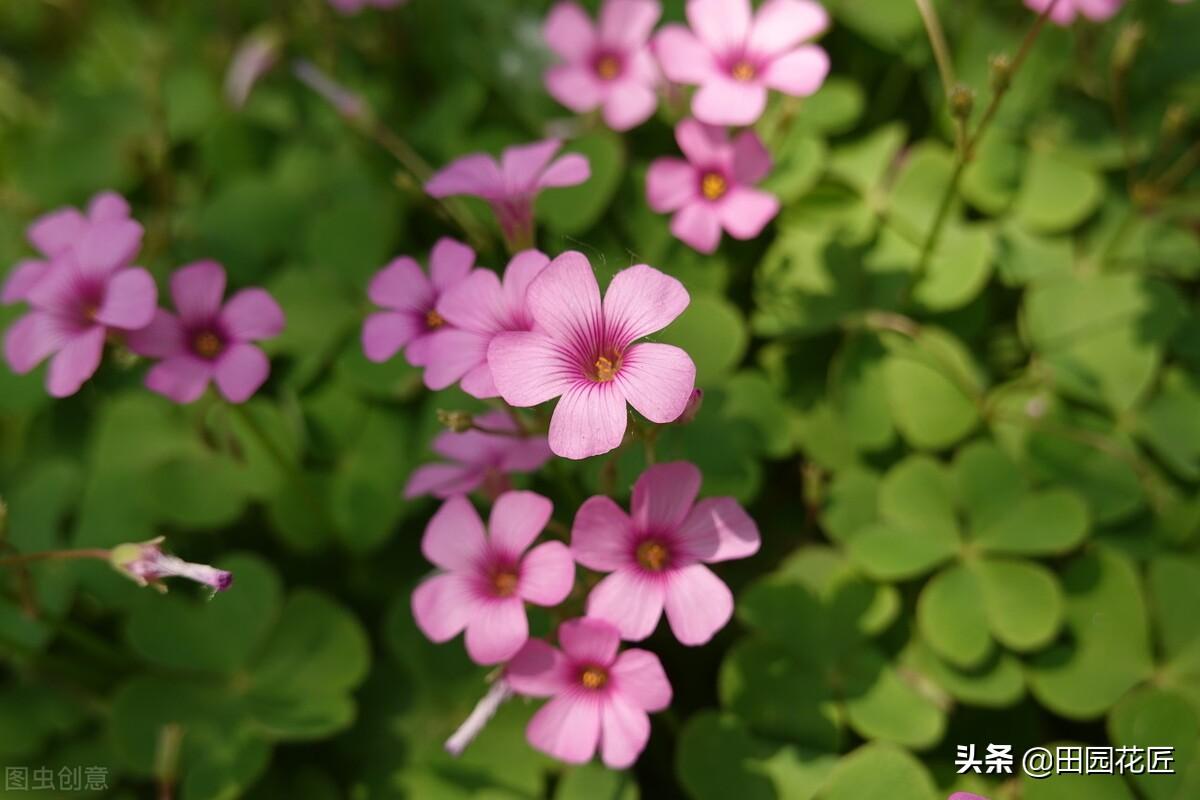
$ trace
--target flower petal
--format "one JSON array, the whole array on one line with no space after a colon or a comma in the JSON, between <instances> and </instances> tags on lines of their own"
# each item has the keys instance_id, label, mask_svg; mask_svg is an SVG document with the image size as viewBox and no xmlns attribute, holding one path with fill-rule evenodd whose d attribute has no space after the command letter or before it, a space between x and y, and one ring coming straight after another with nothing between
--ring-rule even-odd
<instances>
[{"instance_id":1,"label":"flower petal","mask_svg":"<svg viewBox=\"0 0 1200 800\"><path fill-rule=\"evenodd\" d=\"M567 686L570 667L562 653L541 639L530 639L508 663L505 668L504 678L516 693L531 697L550 697L560 692Z\"/></svg>"},{"instance_id":2,"label":"flower petal","mask_svg":"<svg viewBox=\"0 0 1200 800\"><path fill-rule=\"evenodd\" d=\"M568 459L581 459L608 452L619 446L624 436L628 417L625 398L613 383L608 384L579 381L564 392L552 415L548 438L551 449L555 454Z\"/></svg>"},{"instance_id":3,"label":"flower petal","mask_svg":"<svg viewBox=\"0 0 1200 800\"><path fill-rule=\"evenodd\" d=\"M88 219L93 222L101 222L128 218L130 214L130 207L127 201L120 195L112 191L106 191L95 194L89 202L87 210Z\"/></svg>"},{"instance_id":4,"label":"flower petal","mask_svg":"<svg viewBox=\"0 0 1200 800\"><path fill-rule=\"evenodd\" d=\"M150 324L156 314L157 288L153 278L146 270L139 268L131 268L118 271L107 284L103 303L94 316L97 322L112 327L129 330L138 330Z\"/></svg>"},{"instance_id":5,"label":"flower petal","mask_svg":"<svg viewBox=\"0 0 1200 800\"><path fill-rule=\"evenodd\" d=\"M556 4L550 11L543 25L542 34L547 45L561 58L569 62L580 60L587 57L595 45L595 32L590 17L577 3L568 1Z\"/></svg>"},{"instance_id":6,"label":"flower petal","mask_svg":"<svg viewBox=\"0 0 1200 800\"><path fill-rule=\"evenodd\" d=\"M584 255L575 251L569 251L553 259L528 289L526 301L536 324L553 338L561 342L592 342L601 331L602 319L600 290L590 263Z\"/></svg>"},{"instance_id":7,"label":"flower petal","mask_svg":"<svg viewBox=\"0 0 1200 800\"><path fill-rule=\"evenodd\" d=\"M610 666L615 660L620 642L620 638L617 628L603 620L587 617L568 620L560 625L557 633L560 645L568 658L577 663L585 663L605 667Z\"/></svg>"},{"instance_id":8,"label":"flower petal","mask_svg":"<svg viewBox=\"0 0 1200 800\"><path fill-rule=\"evenodd\" d=\"M695 385L695 365L685 351L673 345L643 342L632 346L625 351L623 362L615 381L626 401L650 421L661 424L672 422L679 418L687 406Z\"/></svg>"},{"instance_id":9,"label":"flower petal","mask_svg":"<svg viewBox=\"0 0 1200 800\"><path fill-rule=\"evenodd\" d=\"M208 260L193 263L177 270L172 276L170 281L172 298L181 320L185 325L193 321L202 321L206 322L219 312L226 285L226 273L222 266L214 261Z\"/></svg>"},{"instance_id":10,"label":"flower petal","mask_svg":"<svg viewBox=\"0 0 1200 800\"><path fill-rule=\"evenodd\" d=\"M126 332L125 337L126 345L137 354L152 358L164 358L183 353L186 349L184 330L177 317L169 312L157 309L149 324L137 330Z\"/></svg>"},{"instance_id":11,"label":"flower petal","mask_svg":"<svg viewBox=\"0 0 1200 800\"><path fill-rule=\"evenodd\" d=\"M486 399L500 396L492 377L490 368L485 359L466 373L461 380L460 387L464 392L478 399Z\"/></svg>"},{"instance_id":12,"label":"flower petal","mask_svg":"<svg viewBox=\"0 0 1200 800\"><path fill-rule=\"evenodd\" d=\"M692 646L704 644L730 620L733 610L733 596L727 585L703 564L695 563L680 568L671 574L666 585L665 598L666 614L673 633L681 644Z\"/></svg>"},{"instance_id":13,"label":"flower petal","mask_svg":"<svg viewBox=\"0 0 1200 800\"><path fill-rule=\"evenodd\" d=\"M686 309L690 301L690 295L679 280L645 264L637 264L622 270L615 275L607 288L602 307L609 341L622 350L630 343L666 327Z\"/></svg>"},{"instance_id":14,"label":"flower petal","mask_svg":"<svg viewBox=\"0 0 1200 800\"><path fill-rule=\"evenodd\" d=\"M37 260L26 260L17 263L4 282L3 289L0 293L0 303L11 304L25 299L30 289L40 281L48 272L51 266L50 262Z\"/></svg>"},{"instance_id":15,"label":"flower petal","mask_svg":"<svg viewBox=\"0 0 1200 800\"><path fill-rule=\"evenodd\" d=\"M27 230L27 238L36 249L47 257L53 257L62 253L71 248L83 236L88 224L87 220L77 209L68 207L49 212L35 219Z\"/></svg>"},{"instance_id":16,"label":"flower petal","mask_svg":"<svg viewBox=\"0 0 1200 800\"><path fill-rule=\"evenodd\" d=\"M488 527L492 547L507 556L517 558L522 554L544 529L553 511L553 504L548 498L530 491L511 491L503 494L496 500L489 517Z\"/></svg>"},{"instance_id":17,"label":"flower petal","mask_svg":"<svg viewBox=\"0 0 1200 800\"><path fill-rule=\"evenodd\" d=\"M756 184L768 175L772 165L772 159L763 142L754 131L743 131L733 141L733 155L732 170L735 181L741 184Z\"/></svg>"},{"instance_id":18,"label":"flower petal","mask_svg":"<svg viewBox=\"0 0 1200 800\"><path fill-rule=\"evenodd\" d=\"M716 73L716 64L711 51L686 27L676 24L670 24L662 28L654 38L652 46L664 74L670 81L691 85L702 84Z\"/></svg>"},{"instance_id":19,"label":"flower petal","mask_svg":"<svg viewBox=\"0 0 1200 800\"><path fill-rule=\"evenodd\" d=\"M487 360L487 352L490 336L469 331L443 328L432 333L428 338L428 355L425 359L424 383L428 388L436 391L444 389L456 383L473 368Z\"/></svg>"},{"instance_id":20,"label":"flower petal","mask_svg":"<svg viewBox=\"0 0 1200 800\"><path fill-rule=\"evenodd\" d=\"M25 374L29 372L50 355L65 346L69 338L69 332L55 316L39 311L32 311L23 316L10 326L6 333L4 343L5 357L11 369L18 374Z\"/></svg>"},{"instance_id":21,"label":"flower petal","mask_svg":"<svg viewBox=\"0 0 1200 800\"><path fill-rule=\"evenodd\" d=\"M406 255L393 260L373 276L368 287L368 296L375 305L396 310L423 314L433 306L435 296L434 287L415 260Z\"/></svg>"},{"instance_id":22,"label":"flower petal","mask_svg":"<svg viewBox=\"0 0 1200 800\"><path fill-rule=\"evenodd\" d=\"M233 338L240 341L253 341L275 337L283 330L285 323L284 312L272 295L262 288L248 288L235 293L224 306L220 314L220 318L228 334Z\"/></svg>"},{"instance_id":23,"label":"flower petal","mask_svg":"<svg viewBox=\"0 0 1200 800\"><path fill-rule=\"evenodd\" d=\"M422 552L428 561L445 570L466 572L471 571L486 551L486 540L483 524L476 510L464 496L456 496L447 500L432 517L426 527L421 544Z\"/></svg>"},{"instance_id":24,"label":"flower petal","mask_svg":"<svg viewBox=\"0 0 1200 800\"><path fill-rule=\"evenodd\" d=\"M469 620L477 613L480 604L472 592L469 582L462 576L454 574L437 574L421 582L413 592L411 600L412 611L417 626L427 638L436 643L443 643L455 637L465 629Z\"/></svg>"},{"instance_id":25,"label":"flower petal","mask_svg":"<svg viewBox=\"0 0 1200 800\"><path fill-rule=\"evenodd\" d=\"M581 764L591 760L595 752L600 734L600 705L598 699L590 695L562 694L548 701L531 719L526 730L526 736L531 746L566 763Z\"/></svg>"},{"instance_id":26,"label":"flower petal","mask_svg":"<svg viewBox=\"0 0 1200 800\"><path fill-rule=\"evenodd\" d=\"M547 139L527 144L509 147L504 150L501 157L501 172L503 177L506 194L520 194L528 191L536 186L541 175L557 152L561 149L562 143L560 139Z\"/></svg>"},{"instance_id":27,"label":"flower petal","mask_svg":"<svg viewBox=\"0 0 1200 800\"><path fill-rule=\"evenodd\" d=\"M547 439L544 435L533 435L505 445L501 454L500 468L505 471L520 472L529 472L537 470L549 460L553 455L549 447Z\"/></svg>"},{"instance_id":28,"label":"flower petal","mask_svg":"<svg viewBox=\"0 0 1200 800\"><path fill-rule=\"evenodd\" d=\"M625 701L620 695L612 695L602 706L602 726L601 753L604 764L611 769L624 769L632 766L648 742L650 731L650 722L646 712Z\"/></svg>"},{"instance_id":29,"label":"flower petal","mask_svg":"<svg viewBox=\"0 0 1200 800\"><path fill-rule=\"evenodd\" d=\"M590 163L585 155L577 153L567 153L557 159L546 168L538 177L536 183L536 188L555 188L573 186L583 183L590 178Z\"/></svg>"},{"instance_id":30,"label":"flower petal","mask_svg":"<svg viewBox=\"0 0 1200 800\"><path fill-rule=\"evenodd\" d=\"M765 108L767 95L766 89L762 84L738 82L722 75L717 75L707 80L696 93L692 101L692 110L698 120L713 125L727 125L748 126L758 120Z\"/></svg>"},{"instance_id":31,"label":"flower petal","mask_svg":"<svg viewBox=\"0 0 1200 800\"><path fill-rule=\"evenodd\" d=\"M558 102L575 113L586 113L597 107L604 97L603 89L591 68L575 63L566 63L552 66L545 72L544 81L548 93Z\"/></svg>"},{"instance_id":32,"label":"flower petal","mask_svg":"<svg viewBox=\"0 0 1200 800\"><path fill-rule=\"evenodd\" d=\"M404 490L404 497L409 500L428 494L442 499L458 494L465 494L474 490L483 483L484 475L481 469L472 465L466 465L442 463L432 463L423 465L412 472Z\"/></svg>"},{"instance_id":33,"label":"flower petal","mask_svg":"<svg viewBox=\"0 0 1200 800\"><path fill-rule=\"evenodd\" d=\"M476 257L475 251L467 245L449 237L442 237L436 242L431 251L429 260L431 281L434 287L439 293L447 290L468 276L474 266Z\"/></svg>"},{"instance_id":34,"label":"flower petal","mask_svg":"<svg viewBox=\"0 0 1200 800\"><path fill-rule=\"evenodd\" d=\"M686 7L686 14L691 27L703 42L713 48L723 51L743 44L749 32L751 20L751 8L749 0L689 0Z\"/></svg>"},{"instance_id":35,"label":"flower petal","mask_svg":"<svg viewBox=\"0 0 1200 800\"><path fill-rule=\"evenodd\" d=\"M51 396L60 398L75 394L84 383L93 376L99 366L102 357L106 333L103 326L95 325L69 338L52 359L46 379L47 390Z\"/></svg>"},{"instance_id":36,"label":"flower petal","mask_svg":"<svg viewBox=\"0 0 1200 800\"><path fill-rule=\"evenodd\" d=\"M805 45L773 60L765 70L762 79L767 86L793 96L808 96L816 92L822 85L830 69L830 62L827 54L821 47L814 45Z\"/></svg>"},{"instance_id":37,"label":"flower petal","mask_svg":"<svg viewBox=\"0 0 1200 800\"><path fill-rule=\"evenodd\" d=\"M541 333L526 333L515 332L498 334L492 338L487 351L487 361L498 392L509 405L520 407L534 406L565 393L578 378L578 368L564 357L561 351L550 338Z\"/></svg>"},{"instance_id":38,"label":"flower petal","mask_svg":"<svg viewBox=\"0 0 1200 800\"><path fill-rule=\"evenodd\" d=\"M520 598L516 596L504 599L489 599L477 604L466 627L465 645L470 658L478 664L489 665L505 662L517 654L529 638L528 623L524 605Z\"/></svg>"},{"instance_id":39,"label":"flower petal","mask_svg":"<svg viewBox=\"0 0 1200 800\"><path fill-rule=\"evenodd\" d=\"M648 651L639 649L630 649L621 653L611 669L611 675L614 681L616 692L639 708L649 712L661 711L669 706L672 698L672 689L658 656Z\"/></svg>"},{"instance_id":40,"label":"flower petal","mask_svg":"<svg viewBox=\"0 0 1200 800\"><path fill-rule=\"evenodd\" d=\"M575 516L571 533L571 548L574 558L582 565L593 570L606 572L632 566L633 528L631 519L617 503L607 496L597 495L586 500L580 507Z\"/></svg>"},{"instance_id":41,"label":"flower petal","mask_svg":"<svg viewBox=\"0 0 1200 800\"><path fill-rule=\"evenodd\" d=\"M479 269L456 283L437 299L437 312L454 327L467 331L490 334L504 330L504 319L508 316L504 293L499 276L489 269Z\"/></svg>"},{"instance_id":42,"label":"flower petal","mask_svg":"<svg viewBox=\"0 0 1200 800\"><path fill-rule=\"evenodd\" d=\"M435 173L425 185L426 192L434 197L442 197L465 194L489 199L504 196L504 181L499 166L494 158L485 154L470 154L457 160Z\"/></svg>"},{"instance_id":43,"label":"flower petal","mask_svg":"<svg viewBox=\"0 0 1200 800\"><path fill-rule=\"evenodd\" d=\"M623 81L613 86L604 102L603 118L606 125L616 131L626 131L644 122L652 116L658 104L658 96L653 88L636 81Z\"/></svg>"},{"instance_id":44,"label":"flower petal","mask_svg":"<svg viewBox=\"0 0 1200 800\"><path fill-rule=\"evenodd\" d=\"M564 601L574 586L575 574L575 564L568 549L562 542L549 541L535 547L525 556L521 563L521 572L518 593L523 600L542 606L555 606Z\"/></svg>"},{"instance_id":45,"label":"flower petal","mask_svg":"<svg viewBox=\"0 0 1200 800\"><path fill-rule=\"evenodd\" d=\"M742 186L732 188L717 206L720 221L725 230L735 238L743 240L752 239L759 235L768 223L778 214L780 207L778 199L773 195L763 190Z\"/></svg>"},{"instance_id":46,"label":"flower petal","mask_svg":"<svg viewBox=\"0 0 1200 800\"><path fill-rule=\"evenodd\" d=\"M726 132L722 128L700 122L689 117L678 124L675 130L675 138L681 150L690 162L699 169L707 169L725 166L725 162L729 159L731 151Z\"/></svg>"},{"instance_id":47,"label":"flower petal","mask_svg":"<svg viewBox=\"0 0 1200 800\"><path fill-rule=\"evenodd\" d=\"M139 223L129 219L116 219L89 224L76 246L75 251L79 266L88 275L105 275L118 268L128 265L136 254L141 245L143 229Z\"/></svg>"},{"instance_id":48,"label":"flower petal","mask_svg":"<svg viewBox=\"0 0 1200 800\"><path fill-rule=\"evenodd\" d=\"M527 307L526 299L529 287L550 263L550 258L538 250L525 250L514 255L505 268L502 284L502 289L506 306L514 322L518 321L532 323Z\"/></svg>"},{"instance_id":49,"label":"flower petal","mask_svg":"<svg viewBox=\"0 0 1200 800\"><path fill-rule=\"evenodd\" d=\"M587 612L589 616L604 620L617 627L623 640L636 641L647 638L654 630L662 614L665 596L665 585L661 580L648 578L632 570L621 569L611 573L592 589L587 602Z\"/></svg>"},{"instance_id":50,"label":"flower petal","mask_svg":"<svg viewBox=\"0 0 1200 800\"><path fill-rule=\"evenodd\" d=\"M816 38L829 27L829 15L820 4L811 0L767 0L758 10L753 21L746 48L757 55L774 55L792 48L803 41Z\"/></svg>"},{"instance_id":51,"label":"flower petal","mask_svg":"<svg viewBox=\"0 0 1200 800\"><path fill-rule=\"evenodd\" d=\"M270 362L264 352L256 346L240 342L228 348L218 359L214 368L214 377L221 394L232 403L242 403L249 399L265 382L270 373Z\"/></svg>"},{"instance_id":52,"label":"flower petal","mask_svg":"<svg viewBox=\"0 0 1200 800\"><path fill-rule=\"evenodd\" d=\"M202 395L212 376L212 364L189 355L182 354L168 357L151 368L145 377L145 384L149 389L167 397L177 403L186 404L193 402Z\"/></svg>"},{"instance_id":53,"label":"flower petal","mask_svg":"<svg viewBox=\"0 0 1200 800\"><path fill-rule=\"evenodd\" d=\"M674 531L687 518L698 495L702 480L701 472L694 464L684 461L677 461L652 466L645 470L634 484L631 501L632 519L637 530L651 530Z\"/></svg>"},{"instance_id":54,"label":"flower petal","mask_svg":"<svg viewBox=\"0 0 1200 800\"><path fill-rule=\"evenodd\" d=\"M696 170L689 162L682 159L667 157L659 157L651 163L647 172L646 183L647 202L651 209L659 214L675 211L698 197L699 176Z\"/></svg>"},{"instance_id":55,"label":"flower petal","mask_svg":"<svg viewBox=\"0 0 1200 800\"><path fill-rule=\"evenodd\" d=\"M705 498L696 504L687 517L676 530L691 557L709 563L748 557L759 550L761 538L756 524L737 501L729 497Z\"/></svg>"},{"instance_id":56,"label":"flower petal","mask_svg":"<svg viewBox=\"0 0 1200 800\"><path fill-rule=\"evenodd\" d=\"M364 323L361 340L364 353L369 360L376 362L387 361L424 330L422 320L412 313L385 311L371 314Z\"/></svg>"},{"instance_id":57,"label":"flower petal","mask_svg":"<svg viewBox=\"0 0 1200 800\"><path fill-rule=\"evenodd\" d=\"M657 0L608 0L601 7L599 18L599 38L605 45L622 49L631 49L640 45L647 40L661 15L661 6Z\"/></svg>"}]
</instances>

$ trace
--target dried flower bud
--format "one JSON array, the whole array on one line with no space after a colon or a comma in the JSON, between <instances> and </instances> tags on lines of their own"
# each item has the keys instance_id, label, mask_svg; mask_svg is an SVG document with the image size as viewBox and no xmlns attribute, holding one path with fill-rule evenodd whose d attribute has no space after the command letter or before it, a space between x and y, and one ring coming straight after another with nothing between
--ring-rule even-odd
<instances>
[{"instance_id":1,"label":"dried flower bud","mask_svg":"<svg viewBox=\"0 0 1200 800\"><path fill-rule=\"evenodd\" d=\"M449 430L456 433L462 433L471 429L473 425L473 417L469 412L463 411L450 411L439 409L437 412L437 418L440 424Z\"/></svg>"},{"instance_id":2,"label":"dried flower bud","mask_svg":"<svg viewBox=\"0 0 1200 800\"><path fill-rule=\"evenodd\" d=\"M229 588L233 580L232 573L208 565L191 563L161 551L162 536L145 542L120 544L110 551L109 560L113 567L142 586L152 586L161 591L167 591L162 579L168 577L182 577L208 586L217 592Z\"/></svg>"},{"instance_id":3,"label":"dried flower bud","mask_svg":"<svg viewBox=\"0 0 1200 800\"><path fill-rule=\"evenodd\" d=\"M974 103L974 93L971 88L963 84L957 84L951 89L949 97L949 103L951 114L955 117L961 119L965 119L969 118L972 112Z\"/></svg>"},{"instance_id":4,"label":"dried flower bud","mask_svg":"<svg viewBox=\"0 0 1200 800\"><path fill-rule=\"evenodd\" d=\"M998 94L1004 92L1009 88L1012 74L1012 62L1008 55L1003 53L992 56L990 60L990 75L992 91Z\"/></svg>"},{"instance_id":5,"label":"dried flower bud","mask_svg":"<svg viewBox=\"0 0 1200 800\"><path fill-rule=\"evenodd\" d=\"M1145 27L1140 23L1134 22L1123 27L1114 46L1113 55L1113 66L1116 71L1125 72L1132 64L1145 37Z\"/></svg>"},{"instance_id":6,"label":"dried flower bud","mask_svg":"<svg viewBox=\"0 0 1200 800\"><path fill-rule=\"evenodd\" d=\"M224 90L227 102L235 109L241 109L247 101L253 88L260 78L272 69L277 62L282 43L280 35L274 29L262 29L251 34L240 43L233 55L226 73Z\"/></svg>"}]
</instances>

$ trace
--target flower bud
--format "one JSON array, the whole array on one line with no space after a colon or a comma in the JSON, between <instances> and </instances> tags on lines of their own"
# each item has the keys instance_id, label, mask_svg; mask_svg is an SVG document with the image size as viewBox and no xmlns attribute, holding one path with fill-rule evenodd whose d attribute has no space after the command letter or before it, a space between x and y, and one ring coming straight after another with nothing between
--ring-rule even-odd
<instances>
[{"instance_id":1,"label":"flower bud","mask_svg":"<svg viewBox=\"0 0 1200 800\"><path fill-rule=\"evenodd\" d=\"M133 580L141 586L152 586L160 591L167 591L162 579L168 577L182 577L210 587L215 591L225 591L233 582L233 573L206 565L187 562L177 557L162 552L161 546L164 536L146 542L121 544L110 550L109 561L115 569Z\"/></svg>"},{"instance_id":2,"label":"flower bud","mask_svg":"<svg viewBox=\"0 0 1200 800\"><path fill-rule=\"evenodd\" d=\"M1145 37L1145 29L1143 25L1135 22L1127 25L1121 30L1113 51L1113 68L1120 72L1127 71L1132 64Z\"/></svg>"},{"instance_id":3,"label":"flower bud","mask_svg":"<svg viewBox=\"0 0 1200 800\"><path fill-rule=\"evenodd\" d=\"M703 403L703 390L695 387L682 413L675 421L676 424L685 425L692 423L695 419L700 410Z\"/></svg>"},{"instance_id":4,"label":"flower bud","mask_svg":"<svg viewBox=\"0 0 1200 800\"><path fill-rule=\"evenodd\" d=\"M277 62L282 43L280 35L274 29L263 29L249 35L238 46L232 57L225 76L224 91L227 102L235 109L241 109L247 101L253 88L260 78L272 69Z\"/></svg>"},{"instance_id":5,"label":"flower bud","mask_svg":"<svg viewBox=\"0 0 1200 800\"><path fill-rule=\"evenodd\" d=\"M473 417L469 412L463 411L450 411L439 409L437 412L437 418L440 424L449 430L456 433L462 433L471 429L473 425Z\"/></svg>"},{"instance_id":6,"label":"flower bud","mask_svg":"<svg viewBox=\"0 0 1200 800\"><path fill-rule=\"evenodd\" d=\"M993 56L990 60L990 73L991 85L993 92L999 94L1007 90L1011 82L1012 70L1012 62L1008 55L1002 53Z\"/></svg>"},{"instance_id":7,"label":"flower bud","mask_svg":"<svg viewBox=\"0 0 1200 800\"><path fill-rule=\"evenodd\" d=\"M949 101L950 111L953 116L959 119L965 119L969 118L973 109L974 97L974 91L964 84L957 84L950 90Z\"/></svg>"}]
</instances>

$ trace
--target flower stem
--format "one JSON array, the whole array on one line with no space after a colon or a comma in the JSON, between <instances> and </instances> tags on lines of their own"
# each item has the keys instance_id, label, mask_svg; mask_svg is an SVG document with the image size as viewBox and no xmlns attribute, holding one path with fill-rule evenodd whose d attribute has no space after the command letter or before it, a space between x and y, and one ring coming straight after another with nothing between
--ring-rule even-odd
<instances>
[{"instance_id":1,"label":"flower stem","mask_svg":"<svg viewBox=\"0 0 1200 800\"><path fill-rule=\"evenodd\" d=\"M94 559L109 560L111 550L99 548L87 548L85 549L61 550L45 551L4 557L0 557L0 566L19 566L40 561L61 560Z\"/></svg>"},{"instance_id":2,"label":"flower stem","mask_svg":"<svg viewBox=\"0 0 1200 800\"><path fill-rule=\"evenodd\" d=\"M957 81L949 48L935 8L930 0L914 0L923 21L943 86L944 94L949 102L957 86ZM955 113L953 115L956 131L956 145L960 151L966 146L966 123L964 117Z\"/></svg>"},{"instance_id":3,"label":"flower stem","mask_svg":"<svg viewBox=\"0 0 1200 800\"><path fill-rule=\"evenodd\" d=\"M485 695L477 704L468 717L449 739L445 743L444 748L454 756L459 756L479 734L505 701L514 694L502 676L494 682Z\"/></svg>"}]
</instances>

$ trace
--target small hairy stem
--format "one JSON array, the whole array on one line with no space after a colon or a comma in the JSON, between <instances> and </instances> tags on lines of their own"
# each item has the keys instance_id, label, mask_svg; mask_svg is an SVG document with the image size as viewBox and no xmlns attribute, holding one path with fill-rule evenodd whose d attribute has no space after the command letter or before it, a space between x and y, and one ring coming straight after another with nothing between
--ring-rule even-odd
<instances>
[{"instance_id":1,"label":"small hairy stem","mask_svg":"<svg viewBox=\"0 0 1200 800\"><path fill-rule=\"evenodd\" d=\"M459 756L479 734L505 701L514 694L502 676L496 680L465 721L445 743L444 748L454 756Z\"/></svg>"},{"instance_id":2,"label":"small hairy stem","mask_svg":"<svg viewBox=\"0 0 1200 800\"><path fill-rule=\"evenodd\" d=\"M4 557L0 557L0 566L22 566L33 562L57 560L94 559L108 560L111 552L107 549L91 548L87 549L59 550L45 551Z\"/></svg>"},{"instance_id":3,"label":"small hairy stem","mask_svg":"<svg viewBox=\"0 0 1200 800\"><path fill-rule=\"evenodd\" d=\"M928 36L942 83L945 96L949 102L956 89L957 85L951 54L935 8L930 0L914 0L920 14ZM966 145L966 121L961 115L954 113L956 132L956 145L961 151Z\"/></svg>"}]
</instances>

